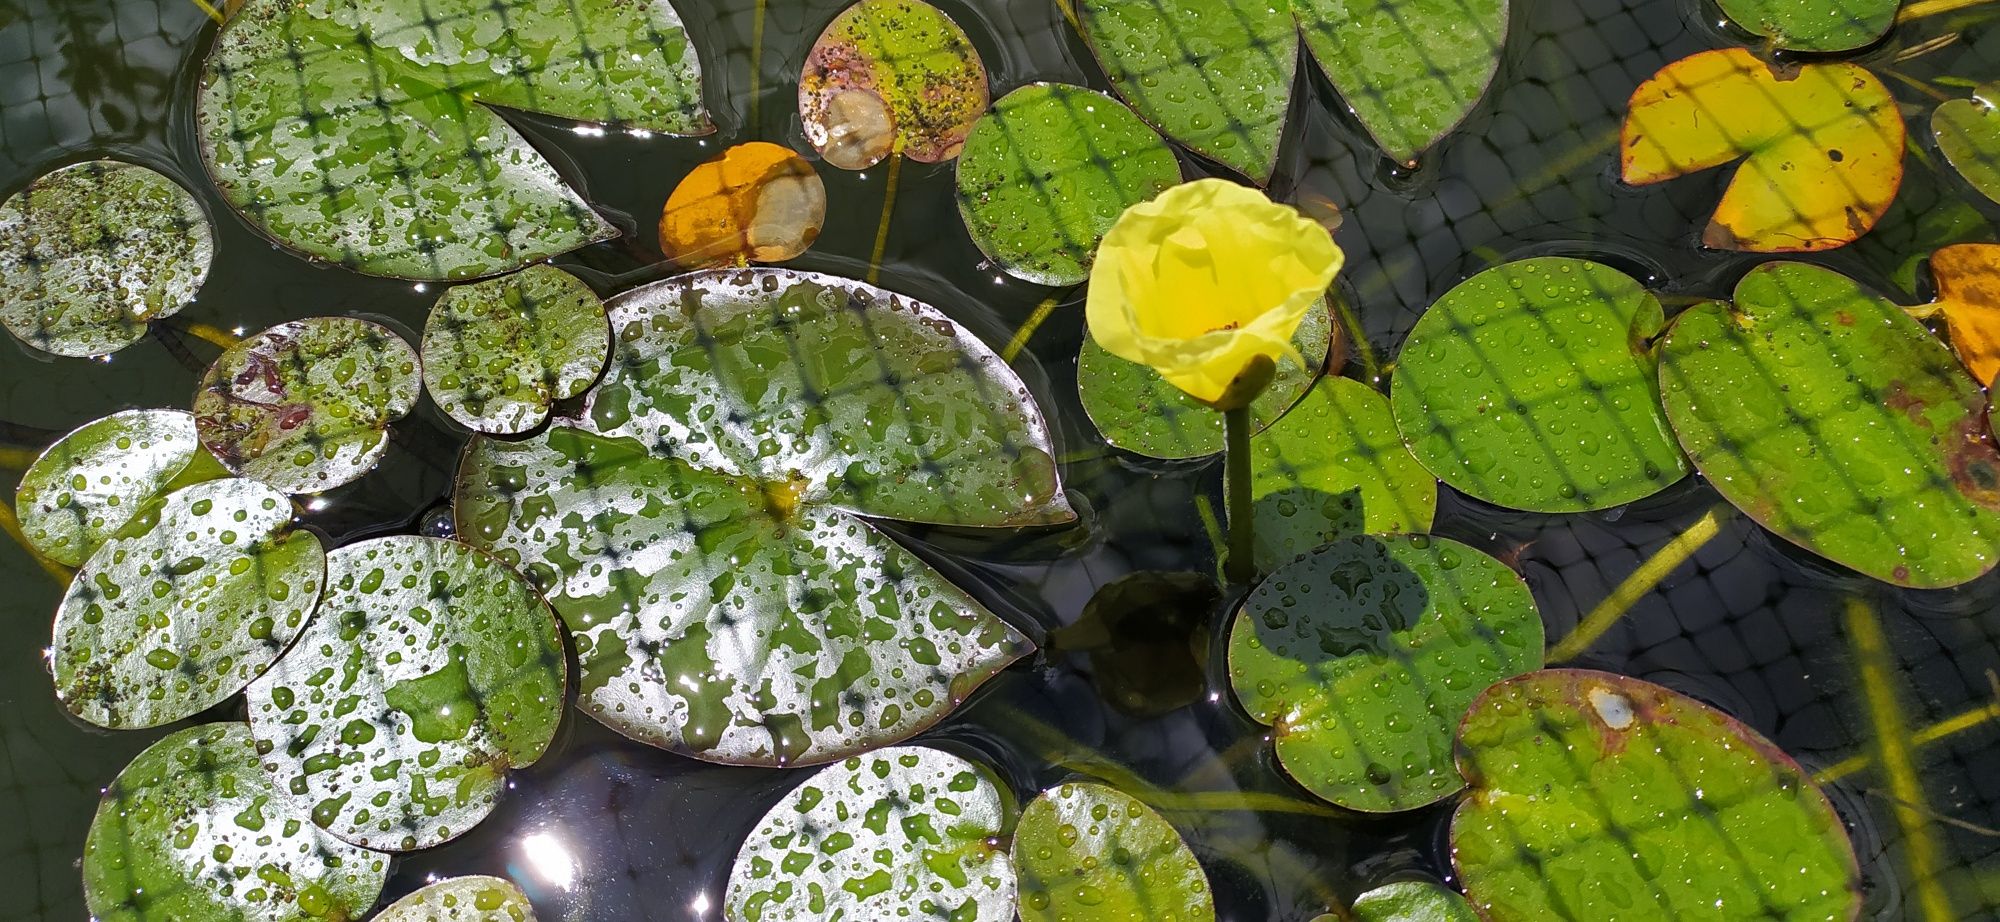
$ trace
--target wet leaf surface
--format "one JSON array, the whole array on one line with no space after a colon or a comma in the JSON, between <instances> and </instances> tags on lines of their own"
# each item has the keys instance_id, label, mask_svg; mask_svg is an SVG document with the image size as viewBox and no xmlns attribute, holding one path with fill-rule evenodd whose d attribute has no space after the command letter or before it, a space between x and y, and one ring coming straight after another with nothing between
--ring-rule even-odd
<instances>
[{"instance_id":1,"label":"wet leaf surface","mask_svg":"<svg viewBox=\"0 0 2000 922\"><path fill-rule=\"evenodd\" d=\"M455 541L400 535L346 546L328 555L326 589L319 612L288 654L247 690L250 724L271 776L311 812L312 822L345 841L376 849L403 851L435 845L467 832L491 811L511 769L532 765L554 737L565 705L566 661L553 616L528 582L494 558Z\"/></svg>"},{"instance_id":2,"label":"wet leaf surface","mask_svg":"<svg viewBox=\"0 0 2000 922\"><path fill-rule=\"evenodd\" d=\"M1453 769L1452 735L1469 702L1492 682L1540 667L1544 637L1538 610L1522 578L1495 559L1457 542L1430 536L1364 536L1339 540L1272 573L1247 597L1230 630L1229 679L1238 699L1254 720L1274 728L1275 754L1288 773L1313 794L1350 810L1389 812L1423 807L1459 790L1464 782Z\"/></svg>"},{"instance_id":3,"label":"wet leaf surface","mask_svg":"<svg viewBox=\"0 0 2000 922\"><path fill-rule=\"evenodd\" d=\"M109 160L76 164L42 176L0 204L0 324L25 344L54 355L80 357L111 354L144 338L150 322L176 314L194 299L208 272L214 251L207 215L192 195L170 178L145 167Z\"/></svg>"},{"instance_id":4,"label":"wet leaf surface","mask_svg":"<svg viewBox=\"0 0 2000 922\"><path fill-rule=\"evenodd\" d=\"M1085 282L1098 243L1125 208L1151 199L1181 181L1180 165L1170 146L1123 103L1084 87L1038 82L1009 92L974 126L958 163L958 206L974 242L984 254L1011 275L1039 284L1061 287Z\"/></svg>"},{"instance_id":5,"label":"wet leaf surface","mask_svg":"<svg viewBox=\"0 0 2000 922\"><path fill-rule=\"evenodd\" d=\"M182 410L126 410L89 422L67 434L43 452L21 476L15 504L24 536L46 557L68 566L77 566L135 515L146 501L184 486L228 475L199 443L192 415Z\"/></svg>"},{"instance_id":6,"label":"wet leaf surface","mask_svg":"<svg viewBox=\"0 0 2000 922\"><path fill-rule=\"evenodd\" d=\"M984 65L966 33L946 14L922 0L860 0L830 21L809 52L800 79L798 101L806 137L830 165L849 170L865 169L896 153L927 164L956 158L974 124L991 102Z\"/></svg>"},{"instance_id":7,"label":"wet leaf surface","mask_svg":"<svg viewBox=\"0 0 2000 922\"><path fill-rule=\"evenodd\" d=\"M1665 325L1661 305L1635 279L1605 265L1567 257L1536 257L1496 266L1459 284L1425 311L1400 350L1391 389L1396 421L1416 458L1446 483L1480 499L1509 508L1543 512L1574 512L1608 508L1649 496L1683 477L1688 470L1659 403L1655 362L1647 343Z\"/></svg>"},{"instance_id":8,"label":"wet leaf surface","mask_svg":"<svg viewBox=\"0 0 2000 922\"><path fill-rule=\"evenodd\" d=\"M1975 189L1990 200L2000 202L2000 115L1995 114L1994 101L2000 98L2000 84L1989 83L1981 86L1968 98L1950 100L1939 105L1933 115L1931 125L1935 142L1949 164Z\"/></svg>"},{"instance_id":9,"label":"wet leaf surface","mask_svg":"<svg viewBox=\"0 0 2000 922\"><path fill-rule=\"evenodd\" d=\"M1952 348L1967 369L1979 383L1990 386L2000 372L2000 245L1979 243L1948 246L1934 251L1928 261L1937 294L1935 305L1946 320Z\"/></svg>"},{"instance_id":10,"label":"wet leaf surface","mask_svg":"<svg viewBox=\"0 0 2000 922\"><path fill-rule=\"evenodd\" d=\"M284 493L249 480L227 479L199 483L138 505L135 516L90 556L69 587L56 614L50 657L57 696L70 712L92 724L117 729L149 728L192 716L232 696L276 661L312 615L326 574L326 558L314 534L290 530L293 508Z\"/></svg>"},{"instance_id":11,"label":"wet leaf surface","mask_svg":"<svg viewBox=\"0 0 2000 922\"><path fill-rule=\"evenodd\" d=\"M1494 685L1473 704L1460 731L1461 767L1473 786L1450 824L1454 862L1472 903L1492 922L1554 918L1755 918L1819 922L1856 918L1861 908L1855 857L1840 818L1797 763L1748 727L1690 698L1637 679L1583 670L1548 670Z\"/></svg>"},{"instance_id":12,"label":"wet leaf surface","mask_svg":"<svg viewBox=\"0 0 2000 922\"><path fill-rule=\"evenodd\" d=\"M2000 457L1984 436L1985 395L1941 343L1901 309L1835 272L1801 263L1775 262L1756 267L1736 286L1734 306L1713 301L1680 314L1661 347L1661 379L1668 418L1694 464L1722 495L1769 530L1823 557L1896 585L1933 588L1962 584L1990 570L2000 558Z\"/></svg>"},{"instance_id":13,"label":"wet leaf surface","mask_svg":"<svg viewBox=\"0 0 2000 922\"><path fill-rule=\"evenodd\" d=\"M1293 6L1310 50L1353 113L1392 160L1407 164L1458 126L1483 95L1497 71L1508 28L1508 0L1300 0Z\"/></svg>"},{"instance_id":14,"label":"wet leaf surface","mask_svg":"<svg viewBox=\"0 0 2000 922\"><path fill-rule=\"evenodd\" d=\"M1021 922L1145 922L1168 919L1184 922L1213 922L1216 913L1206 873L1174 827L1144 803L1113 788L1093 783L1068 783L1045 791L1023 810L1011 849L1019 881L1019 905Z\"/></svg>"},{"instance_id":15,"label":"wet leaf surface","mask_svg":"<svg viewBox=\"0 0 2000 922\"><path fill-rule=\"evenodd\" d=\"M440 407L457 422L479 432L518 433L542 424L554 402L579 395L595 381L604 367L610 346L608 325L602 302L585 282L553 266L537 265L511 275L452 288L441 297L430 314L422 340L422 370L425 387Z\"/></svg>"},{"instance_id":16,"label":"wet leaf surface","mask_svg":"<svg viewBox=\"0 0 2000 922\"><path fill-rule=\"evenodd\" d=\"M616 235L536 150L489 105L670 134L704 134L714 130L701 104L700 69L693 46L669 0L572 5L513 0L364 0L250 0L227 21L203 67L196 116L203 156L222 195L255 226L293 250L370 274L429 280L462 279L501 273Z\"/></svg>"},{"instance_id":17,"label":"wet leaf surface","mask_svg":"<svg viewBox=\"0 0 2000 922\"><path fill-rule=\"evenodd\" d=\"M1860 66L1842 62L1800 63L1775 70L1744 49L1730 48L1697 53L1669 64L1633 91L1621 136L1622 174L1625 182L1643 186L1742 160L1701 239L1705 247L1761 252L1818 251L1845 245L1870 230L1890 206L1902 181L1905 127L1894 99L1878 78Z\"/></svg>"},{"instance_id":18,"label":"wet leaf surface","mask_svg":"<svg viewBox=\"0 0 2000 922\"><path fill-rule=\"evenodd\" d=\"M1722 12L1740 27L1769 39L1776 48L1805 52L1836 52L1853 50L1871 44L1884 35L1894 24L1902 0L1738 0L1718 0Z\"/></svg>"},{"instance_id":19,"label":"wet leaf surface","mask_svg":"<svg viewBox=\"0 0 2000 922\"><path fill-rule=\"evenodd\" d=\"M1078 358L1078 388L1084 410L1108 443L1118 448L1149 457L1174 460L1207 456L1224 450L1225 424L1222 413L1193 399L1150 367L1112 355L1086 334ZM1272 425L1306 394L1321 374L1334 333L1329 313L1320 307L1308 311L1291 342L1311 367L1304 367L1286 358L1280 360L1274 381L1251 405L1254 425L1259 429Z\"/></svg>"},{"instance_id":20,"label":"wet leaf surface","mask_svg":"<svg viewBox=\"0 0 2000 922\"><path fill-rule=\"evenodd\" d=\"M736 854L725 899L725 917L736 922L817 922L828 919L949 919L955 922L1005 922L1013 918L1016 884L1008 852L993 843L1013 818L1009 799L982 767L953 755L926 747L904 745L849 758L812 776L769 810Z\"/></svg>"},{"instance_id":21,"label":"wet leaf surface","mask_svg":"<svg viewBox=\"0 0 2000 922\"><path fill-rule=\"evenodd\" d=\"M533 908L525 894L509 880L488 876L464 876L437 881L400 899L375 916L375 922L536 922Z\"/></svg>"},{"instance_id":22,"label":"wet leaf surface","mask_svg":"<svg viewBox=\"0 0 2000 922\"><path fill-rule=\"evenodd\" d=\"M93 917L101 922L340 922L361 917L377 900L387 875L387 857L339 841L319 830L263 772L248 728L238 722L191 727L163 738L134 759L105 791L91 826L82 863L85 897Z\"/></svg>"},{"instance_id":23,"label":"wet leaf surface","mask_svg":"<svg viewBox=\"0 0 2000 922\"><path fill-rule=\"evenodd\" d=\"M665 258L684 268L697 269L791 260L805 252L817 238L826 220L826 194L823 182L809 162L788 148L764 141L734 145L719 155L696 166L676 187L664 207L658 231Z\"/></svg>"},{"instance_id":24,"label":"wet leaf surface","mask_svg":"<svg viewBox=\"0 0 2000 922\"><path fill-rule=\"evenodd\" d=\"M1463 896L1445 887L1425 881L1397 881L1367 891L1355 900L1353 907L1356 922L1480 922L1480 918Z\"/></svg>"},{"instance_id":25,"label":"wet leaf surface","mask_svg":"<svg viewBox=\"0 0 2000 922\"><path fill-rule=\"evenodd\" d=\"M320 492L351 482L371 470L388 447L387 426L411 411L421 393L417 353L396 333L375 323L344 317L316 317L272 327L227 350L206 371L193 404L198 433L205 447L229 469L292 493Z\"/></svg>"}]
</instances>

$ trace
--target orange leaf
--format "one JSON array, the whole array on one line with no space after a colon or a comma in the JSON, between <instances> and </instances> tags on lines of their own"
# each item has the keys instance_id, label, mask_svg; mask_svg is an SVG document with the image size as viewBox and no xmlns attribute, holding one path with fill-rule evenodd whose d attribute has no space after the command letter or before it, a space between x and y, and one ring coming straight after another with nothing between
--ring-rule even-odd
<instances>
[{"instance_id":1,"label":"orange leaf","mask_svg":"<svg viewBox=\"0 0 2000 922\"><path fill-rule=\"evenodd\" d=\"M667 258L687 269L714 268L751 262L770 263L794 258L810 247L825 222L826 198L823 183L809 163L788 148L765 142L750 142L732 147L694 168L675 189L665 206L659 227L661 248Z\"/></svg>"},{"instance_id":2,"label":"orange leaf","mask_svg":"<svg viewBox=\"0 0 2000 922\"><path fill-rule=\"evenodd\" d=\"M2000 244L1959 244L1938 249L1930 257L1930 267L1937 291L1936 306L1945 318L1952 345L1960 360L1981 384L1991 386L2000 368Z\"/></svg>"}]
</instances>

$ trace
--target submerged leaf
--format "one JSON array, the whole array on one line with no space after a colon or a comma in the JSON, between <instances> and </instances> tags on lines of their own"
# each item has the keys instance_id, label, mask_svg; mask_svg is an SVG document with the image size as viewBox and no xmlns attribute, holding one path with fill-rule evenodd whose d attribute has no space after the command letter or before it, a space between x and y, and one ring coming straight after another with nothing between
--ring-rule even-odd
<instances>
[{"instance_id":1,"label":"submerged leaf","mask_svg":"<svg viewBox=\"0 0 2000 922\"><path fill-rule=\"evenodd\" d=\"M400 899L375 916L374 922L536 922L533 908L525 894L509 880L488 876L465 876L436 881Z\"/></svg>"},{"instance_id":2,"label":"submerged leaf","mask_svg":"<svg viewBox=\"0 0 2000 922\"><path fill-rule=\"evenodd\" d=\"M1299 0L1293 5L1308 46L1357 119L1389 156L1400 163L1413 165L1418 155L1456 128L1480 99L1497 72L1507 30L1509 0Z\"/></svg>"},{"instance_id":3,"label":"submerged leaf","mask_svg":"<svg viewBox=\"0 0 2000 922\"><path fill-rule=\"evenodd\" d=\"M863 170L898 152L924 164L956 158L974 123L988 107L990 97L984 65L967 35L949 16L922 0L859 0L830 22L809 51L800 79L798 101L806 137L831 165L847 170Z\"/></svg>"},{"instance_id":4,"label":"submerged leaf","mask_svg":"<svg viewBox=\"0 0 2000 922\"><path fill-rule=\"evenodd\" d=\"M1933 115L1931 124L1934 138L1942 155L1971 186L1990 200L2000 202L2000 115L1995 112L1995 102L2000 99L2000 83L1990 83L1979 86L1970 98L1949 100L1939 105Z\"/></svg>"},{"instance_id":5,"label":"submerged leaf","mask_svg":"<svg viewBox=\"0 0 2000 922\"><path fill-rule=\"evenodd\" d=\"M817 238L826 218L825 186L811 165L789 148L765 142L750 142L734 146L697 166L678 184L665 205L659 227L661 247L668 260L689 269L787 261L803 254Z\"/></svg>"},{"instance_id":6,"label":"submerged leaf","mask_svg":"<svg viewBox=\"0 0 2000 922\"><path fill-rule=\"evenodd\" d=\"M1355 922L1481 922L1480 917L1462 895L1441 885L1425 881L1406 881L1389 883L1366 892L1356 899L1352 907Z\"/></svg>"},{"instance_id":7,"label":"submerged leaf","mask_svg":"<svg viewBox=\"0 0 2000 922\"><path fill-rule=\"evenodd\" d=\"M584 281L551 266L538 265L508 276L451 288L438 300L429 317L422 340L422 371L426 388L441 409L464 426L481 432L518 433L540 426L555 401L579 395L596 380L604 366L609 348L609 330L602 302Z\"/></svg>"},{"instance_id":8,"label":"submerged leaf","mask_svg":"<svg viewBox=\"0 0 2000 922\"><path fill-rule=\"evenodd\" d=\"M1929 263L1937 294L1935 306L1946 320L1952 348L1967 369L1980 384L1990 387L2000 372L2000 244L1975 243L1946 246L1932 253Z\"/></svg>"},{"instance_id":9,"label":"submerged leaf","mask_svg":"<svg viewBox=\"0 0 2000 922\"><path fill-rule=\"evenodd\" d=\"M1022 922L1213 922L1216 916L1207 874L1174 827L1144 803L1118 790L1096 783L1068 783L1045 791L1023 810L1011 847L1019 884L1019 915Z\"/></svg>"},{"instance_id":10,"label":"submerged leaf","mask_svg":"<svg viewBox=\"0 0 2000 922\"><path fill-rule=\"evenodd\" d=\"M1723 13L1741 27L1770 39L1776 48L1806 52L1837 52L1853 50L1872 43L1883 36L1894 23L1901 0L1718 0Z\"/></svg>"},{"instance_id":11,"label":"submerged leaf","mask_svg":"<svg viewBox=\"0 0 2000 922\"><path fill-rule=\"evenodd\" d=\"M21 476L15 504L24 537L46 557L70 567L81 565L101 544L125 525L147 501L188 485L227 476L228 472L199 444L193 415L181 410L145 409L116 413L79 426L45 450Z\"/></svg>"}]
</instances>

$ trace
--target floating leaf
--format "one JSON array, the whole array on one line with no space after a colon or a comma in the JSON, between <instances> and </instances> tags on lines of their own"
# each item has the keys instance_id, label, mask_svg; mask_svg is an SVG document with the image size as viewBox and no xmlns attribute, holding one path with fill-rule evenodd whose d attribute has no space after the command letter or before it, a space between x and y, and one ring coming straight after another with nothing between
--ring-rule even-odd
<instances>
[{"instance_id":1,"label":"floating leaf","mask_svg":"<svg viewBox=\"0 0 2000 922\"><path fill-rule=\"evenodd\" d=\"M1943 345L1901 309L1832 271L1796 262L1760 264L1737 285L1734 306L1708 302L1679 315L1661 347L1661 378L1668 417L1696 467L1724 497L1768 529L1803 548L1876 578L1912 588L1955 586L1988 572L2000 558L2000 457L1984 436L1985 396Z\"/></svg>"},{"instance_id":2,"label":"floating leaf","mask_svg":"<svg viewBox=\"0 0 2000 922\"><path fill-rule=\"evenodd\" d=\"M566 272L543 264L507 276L452 288L441 297L431 312L422 340L422 369L425 386L440 408L466 427L483 432L518 433L541 425L554 401L579 395L595 381L603 369L610 344L604 305L586 283Z\"/></svg>"},{"instance_id":3,"label":"floating leaf","mask_svg":"<svg viewBox=\"0 0 2000 922\"><path fill-rule=\"evenodd\" d=\"M1621 140L1623 180L1636 185L1655 183L1743 159L1702 238L1706 247L1760 252L1814 251L1842 246L1867 232L1888 209L1902 181L1905 128L1895 101L1881 81L1861 66L1840 62L1815 62L1772 67L1740 47L1701 52L1669 64L1633 91Z\"/></svg>"},{"instance_id":4,"label":"floating leaf","mask_svg":"<svg viewBox=\"0 0 2000 922\"><path fill-rule=\"evenodd\" d=\"M43 555L66 566L77 567L101 544L126 524L147 500L191 484L226 476L227 472L199 445L193 417L183 410L128 410L92 421L68 433L43 452L22 475L15 501L23 534Z\"/></svg>"},{"instance_id":5,"label":"floating leaf","mask_svg":"<svg viewBox=\"0 0 2000 922\"><path fill-rule=\"evenodd\" d=\"M282 654L312 615L326 572L326 559L315 535L290 529L293 511L286 495L253 481L227 479L199 483L141 504L132 518L91 555L68 588L56 615L50 658L58 697L74 715L96 725L117 729L149 728L189 717L225 700L265 671Z\"/></svg>"},{"instance_id":6,"label":"floating leaf","mask_svg":"<svg viewBox=\"0 0 2000 922\"><path fill-rule=\"evenodd\" d=\"M801 73L798 100L806 137L830 165L849 170L862 170L897 152L923 163L943 162L958 156L974 123L991 102L985 69L968 36L949 16L922 0L861 0L834 17L811 48Z\"/></svg>"},{"instance_id":7,"label":"floating leaf","mask_svg":"<svg viewBox=\"0 0 2000 922\"><path fill-rule=\"evenodd\" d=\"M387 427L410 411L421 394L417 354L400 336L379 324L345 317L319 317L274 326L229 349L208 368L194 402L197 430L204 445L229 469L293 493L319 492L351 482L369 471L387 448Z\"/></svg>"},{"instance_id":8,"label":"floating leaf","mask_svg":"<svg viewBox=\"0 0 2000 922\"><path fill-rule=\"evenodd\" d=\"M1172 149L1120 101L1078 86L1037 82L1012 91L973 127L957 167L958 206L976 246L1006 272L1039 285L1078 285L1086 280L1098 242L1127 207L1149 200L1181 181L1181 170Z\"/></svg>"},{"instance_id":9,"label":"floating leaf","mask_svg":"<svg viewBox=\"0 0 2000 922\"><path fill-rule=\"evenodd\" d=\"M243 723L194 726L167 736L138 755L106 790L90 827L82 863L85 896L92 918L101 922L341 922L362 917L377 900L387 876L387 858L334 839L314 826L260 768L254 741Z\"/></svg>"},{"instance_id":10,"label":"floating leaf","mask_svg":"<svg viewBox=\"0 0 2000 922\"><path fill-rule=\"evenodd\" d=\"M1297 67L1299 35L1287 5L1255 0L1076 0L1075 7L1085 39L1118 94L1167 136L1263 185L1271 179Z\"/></svg>"},{"instance_id":11,"label":"floating leaf","mask_svg":"<svg viewBox=\"0 0 2000 922\"><path fill-rule=\"evenodd\" d=\"M1456 892L1434 883L1422 881L1397 881L1370 890L1356 899L1352 907L1356 922L1482 922L1467 900Z\"/></svg>"},{"instance_id":12,"label":"floating leaf","mask_svg":"<svg viewBox=\"0 0 2000 922\"><path fill-rule=\"evenodd\" d=\"M1812 922L1855 919L1861 909L1855 857L1840 818L1799 765L1748 727L1694 700L1638 679L1580 670L1534 672L1491 687L1473 704L1460 731L1461 767L1473 787L1451 821L1453 859L1470 900L1490 922L1557 918L1636 919L1752 918Z\"/></svg>"},{"instance_id":13,"label":"floating leaf","mask_svg":"<svg viewBox=\"0 0 2000 922\"><path fill-rule=\"evenodd\" d=\"M860 516L988 527L1049 523L1072 518L1057 481L1045 425L1020 380L993 353L934 309L879 289L826 276L762 269L696 273L635 290L610 305L617 349L611 371L589 397L581 428L559 426L523 443L477 440L467 451L455 504L461 533L515 562L541 584L577 638L584 709L617 730L646 742L721 763L822 763L904 739L937 721L986 679L1032 648L1026 639Z\"/></svg>"},{"instance_id":14,"label":"floating leaf","mask_svg":"<svg viewBox=\"0 0 2000 922\"><path fill-rule=\"evenodd\" d=\"M442 880L428 885L402 898L375 916L375 922L535 922L533 908L525 894L509 880L489 876L465 876Z\"/></svg>"},{"instance_id":15,"label":"floating leaf","mask_svg":"<svg viewBox=\"0 0 2000 922\"><path fill-rule=\"evenodd\" d=\"M814 243L826 220L826 195L824 184L810 164L789 148L765 142L751 142L732 146L719 155L697 166L678 184L665 205L659 227L662 251L668 260L691 270L749 263L775 263L798 257Z\"/></svg>"},{"instance_id":16,"label":"floating leaf","mask_svg":"<svg viewBox=\"0 0 2000 922\"><path fill-rule=\"evenodd\" d=\"M206 276L214 253L208 217L194 197L173 180L145 167L114 161L94 161L66 167L37 178L25 189L0 204L0 323L24 343L45 352L74 358L114 353L144 338L150 322L176 314L192 301Z\"/></svg>"},{"instance_id":17,"label":"floating leaf","mask_svg":"<svg viewBox=\"0 0 2000 922\"><path fill-rule=\"evenodd\" d=\"M904 745L853 757L817 773L771 808L736 854L725 899L725 917L733 922L813 922L834 919L948 919L957 922L1007 922L1013 918L1016 885L1009 854L993 842L1004 832L1013 811L1008 798L983 768L957 756L926 747Z\"/></svg>"},{"instance_id":18,"label":"floating leaf","mask_svg":"<svg viewBox=\"0 0 2000 922\"><path fill-rule=\"evenodd\" d=\"M1930 257L1930 267L1937 293L1935 306L1944 317L1949 331L1951 346L1963 364L1978 382L1989 387L2000 373L2000 244L1960 244L1937 249Z\"/></svg>"},{"instance_id":19,"label":"floating leaf","mask_svg":"<svg viewBox=\"0 0 2000 922\"><path fill-rule=\"evenodd\" d=\"M1224 449L1224 416L1168 382L1154 369L1110 354L1086 334L1078 360L1078 388L1083 408L1108 443L1121 449L1154 458L1174 460L1212 455ZM1310 309L1291 340L1309 367L1281 358L1275 379L1251 405L1254 428L1270 426L1294 406L1320 376L1334 333L1329 314L1323 309Z\"/></svg>"},{"instance_id":20,"label":"floating leaf","mask_svg":"<svg viewBox=\"0 0 2000 922\"><path fill-rule=\"evenodd\" d=\"M1023 811L1011 846L1019 882L1019 905L1021 922L1149 922L1170 919L1188 922L1216 919L1212 895L1206 874L1175 828L1144 803L1111 787L1092 783L1067 783L1042 793Z\"/></svg>"},{"instance_id":21,"label":"floating leaf","mask_svg":"<svg viewBox=\"0 0 2000 922\"><path fill-rule=\"evenodd\" d=\"M1945 158L1972 187L1991 200L2000 202L2000 115L1995 115L1995 100L2000 98L2000 83L1987 83L1978 87L1970 98L1949 100L1939 105L1933 115L1931 123L1933 135L1940 151Z\"/></svg>"},{"instance_id":22,"label":"floating leaf","mask_svg":"<svg viewBox=\"0 0 2000 922\"><path fill-rule=\"evenodd\" d=\"M1658 401L1656 364L1648 344L1665 323L1660 303L1633 278L1602 264L1566 257L1537 257L1495 266L1457 285L1421 316L1398 356L1391 391L1396 420L1415 457L1446 483L1482 500L1510 508L1542 512L1573 512L1609 508L1649 496L1684 476L1687 468Z\"/></svg>"},{"instance_id":23,"label":"floating leaf","mask_svg":"<svg viewBox=\"0 0 2000 922\"><path fill-rule=\"evenodd\" d=\"M1236 694L1255 721L1274 727L1275 753L1288 772L1313 794L1349 809L1373 812L1408 810L1428 805L1461 789L1462 781L1452 769L1452 735L1468 702L1494 681L1540 667L1544 637L1539 613L1523 579L1498 561L1458 542L1430 536L1362 536L1337 541L1275 571L1249 594L1231 627L1228 677Z\"/></svg>"},{"instance_id":24,"label":"floating leaf","mask_svg":"<svg viewBox=\"0 0 2000 922\"><path fill-rule=\"evenodd\" d=\"M1894 23L1902 0L1738 0L1718 0L1722 12L1739 26L1770 39L1776 48L1805 52L1837 52L1853 50L1871 44L1883 36Z\"/></svg>"},{"instance_id":25,"label":"floating leaf","mask_svg":"<svg viewBox=\"0 0 2000 922\"><path fill-rule=\"evenodd\" d=\"M1300 0L1292 6L1304 31L1307 45L1358 120L1392 159L1412 166L1417 156L1460 125L1496 75L1507 30L1508 0Z\"/></svg>"},{"instance_id":26,"label":"floating leaf","mask_svg":"<svg viewBox=\"0 0 2000 922\"><path fill-rule=\"evenodd\" d=\"M379 0L370 4L249 0L223 27L203 69L195 116L204 158L221 194L251 222L291 249L370 274L429 280L469 278L506 272L617 234L490 105L677 135L713 131L702 107L698 58L680 19L666 0L554 5L526 0Z\"/></svg>"},{"instance_id":27,"label":"floating leaf","mask_svg":"<svg viewBox=\"0 0 2000 922\"><path fill-rule=\"evenodd\" d=\"M1252 486L1256 566L1265 573L1305 552L1339 538L1366 533L1422 533L1430 530L1437 502L1437 481L1410 453L1401 440L1387 399L1366 384L1335 376L1322 378L1289 413L1252 439Z\"/></svg>"},{"instance_id":28,"label":"floating leaf","mask_svg":"<svg viewBox=\"0 0 2000 922\"><path fill-rule=\"evenodd\" d=\"M440 844L471 829L493 808L509 769L531 765L545 752L562 718L567 667L555 620L532 586L497 560L456 541L399 535L350 545L328 555L326 591L319 613L289 652L247 691L250 725L265 756L265 769L312 810L312 822L344 840L375 849L403 851Z\"/></svg>"}]
</instances>

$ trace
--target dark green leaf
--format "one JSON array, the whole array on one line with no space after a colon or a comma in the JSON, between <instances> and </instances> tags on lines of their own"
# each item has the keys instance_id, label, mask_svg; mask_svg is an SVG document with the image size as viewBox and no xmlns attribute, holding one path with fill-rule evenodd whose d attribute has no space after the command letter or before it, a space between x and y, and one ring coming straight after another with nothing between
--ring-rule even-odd
<instances>
[{"instance_id":1,"label":"dark green leaf","mask_svg":"<svg viewBox=\"0 0 2000 922\"><path fill-rule=\"evenodd\" d=\"M1940 152L1967 182L1988 199L2000 202L2000 114L1995 113L1995 100L2000 98L2000 84L1989 83L1979 87L1970 98L1950 100L1939 105L1932 117L1932 131Z\"/></svg>"},{"instance_id":2,"label":"dark green leaf","mask_svg":"<svg viewBox=\"0 0 2000 922\"><path fill-rule=\"evenodd\" d=\"M552 266L538 265L509 276L456 287L445 293L432 310L422 341L423 378L431 396L451 418L476 431L518 434L543 423L553 402L579 395L595 381L603 369L610 344L604 307L593 291L578 278Z\"/></svg>"},{"instance_id":3,"label":"dark green leaf","mask_svg":"<svg viewBox=\"0 0 2000 922\"><path fill-rule=\"evenodd\" d=\"M1296 0L1293 6L1311 51L1356 117L1394 161L1413 164L1418 155L1458 126L1484 93L1496 73L1507 32L1508 0Z\"/></svg>"}]
</instances>

